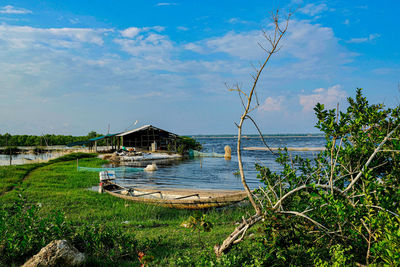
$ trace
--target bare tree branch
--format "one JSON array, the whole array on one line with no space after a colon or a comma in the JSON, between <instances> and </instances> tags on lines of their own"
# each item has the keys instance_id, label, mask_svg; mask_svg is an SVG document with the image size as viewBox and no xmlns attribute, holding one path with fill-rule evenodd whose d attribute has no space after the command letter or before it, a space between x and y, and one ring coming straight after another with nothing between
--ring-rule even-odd
<instances>
[{"instance_id":1,"label":"bare tree branch","mask_svg":"<svg viewBox=\"0 0 400 267\"><path fill-rule=\"evenodd\" d=\"M261 131L258 126L254 119L251 116L247 115L245 116L250 119L253 123L257 130L261 139L264 144L269 150L272 154L276 155L277 154L273 151L271 149L266 142Z\"/></svg>"}]
</instances>

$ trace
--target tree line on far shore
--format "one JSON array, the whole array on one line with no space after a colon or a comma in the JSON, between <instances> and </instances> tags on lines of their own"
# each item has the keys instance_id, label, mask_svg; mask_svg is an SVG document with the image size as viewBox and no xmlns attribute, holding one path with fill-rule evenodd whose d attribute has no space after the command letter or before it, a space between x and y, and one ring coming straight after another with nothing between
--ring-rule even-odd
<instances>
[{"instance_id":1,"label":"tree line on far shore","mask_svg":"<svg viewBox=\"0 0 400 267\"><path fill-rule=\"evenodd\" d=\"M102 135L94 131L91 131L85 136L60 135L48 134L38 136L36 135L13 135L6 133L2 135L0 133L0 147L15 146L45 146L66 145L75 142L88 140L92 138L98 137Z\"/></svg>"}]
</instances>

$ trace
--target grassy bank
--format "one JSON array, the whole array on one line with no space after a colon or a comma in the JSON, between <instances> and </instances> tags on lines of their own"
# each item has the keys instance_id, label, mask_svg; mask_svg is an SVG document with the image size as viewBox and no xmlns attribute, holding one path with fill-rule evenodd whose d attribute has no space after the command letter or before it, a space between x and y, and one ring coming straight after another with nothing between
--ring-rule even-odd
<instances>
[{"instance_id":1,"label":"grassy bank","mask_svg":"<svg viewBox=\"0 0 400 267\"><path fill-rule=\"evenodd\" d=\"M136 240L134 253L144 252L151 261L150 265L168 265L172 266L201 264L204 259L215 260L212 251L212 247L223 240L235 227L234 223L239 220L249 207L240 207L205 211L206 219L214 225L210 232L192 232L188 229L181 226L182 222L186 220L191 216L197 217L200 212L193 211L169 209L156 206L130 202L107 195L88 190L92 186L98 184L98 174L94 172L77 172L75 157L81 157L78 165L88 167L99 167L106 162L94 157L83 158L82 154L74 154L43 164L0 167L2 192L9 191L1 196L1 205L5 207L12 206L23 198L24 206L41 206L38 212L42 218L56 213L63 214L64 219L72 229L78 232L89 228L93 225L102 229L110 229ZM132 264L136 266L139 262L136 255L117 255L117 257L105 260L100 257L91 257L88 263L98 265ZM69 233L66 238L76 240L76 234L64 231ZM130 244L117 244L122 247L121 251ZM22 259L15 259L16 264L22 263ZM89 252L91 248L86 248Z\"/></svg>"}]
</instances>

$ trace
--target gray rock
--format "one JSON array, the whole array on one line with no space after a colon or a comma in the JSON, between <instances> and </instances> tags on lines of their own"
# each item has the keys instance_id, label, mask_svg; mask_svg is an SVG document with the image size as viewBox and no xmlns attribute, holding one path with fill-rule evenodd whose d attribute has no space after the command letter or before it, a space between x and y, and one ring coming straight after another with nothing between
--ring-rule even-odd
<instances>
[{"instance_id":1,"label":"gray rock","mask_svg":"<svg viewBox=\"0 0 400 267\"><path fill-rule=\"evenodd\" d=\"M50 243L45 247L41 249L39 253L35 255L24 264L23 267L28 267L51 266L76 266L82 264L85 259L84 253L81 253L66 240L55 240Z\"/></svg>"}]
</instances>

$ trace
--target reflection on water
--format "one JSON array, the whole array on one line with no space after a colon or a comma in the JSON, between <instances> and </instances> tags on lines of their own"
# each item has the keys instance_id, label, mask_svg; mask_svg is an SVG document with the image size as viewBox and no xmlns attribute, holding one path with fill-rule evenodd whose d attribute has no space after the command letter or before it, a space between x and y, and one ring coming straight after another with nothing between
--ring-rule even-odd
<instances>
[{"instance_id":1,"label":"reflection on water","mask_svg":"<svg viewBox=\"0 0 400 267\"><path fill-rule=\"evenodd\" d=\"M239 190L243 189L239 176L233 174L238 171L238 165L236 151L236 139L232 138L196 138L202 144L204 152L215 152L224 154L224 145L230 145L232 149L232 160L227 161L223 158L199 158L183 160L169 160L146 162L139 162L127 166L143 167L154 162L158 165L158 170L154 172L130 172L121 173L117 182L123 185L128 185L140 187L147 187L166 188L170 187L185 188L214 189L226 189ZM276 156L268 151L243 151L243 162L245 171L246 179L250 188L254 189L261 185L257 178L257 174L254 164L258 163L262 165L267 166L276 171L279 170L279 165L275 161ZM275 137L265 139L271 147L320 147L325 145L324 139L320 137ZM262 142L258 139L243 139L243 147L250 146L262 146ZM302 152L293 151L292 156L299 155L309 158L313 158L317 152L308 151Z\"/></svg>"},{"instance_id":2,"label":"reflection on water","mask_svg":"<svg viewBox=\"0 0 400 267\"><path fill-rule=\"evenodd\" d=\"M46 161L50 159L56 158L61 156L66 153L61 152L57 152L52 152L37 154L32 154L30 153L13 155L12 158L12 165L26 164L39 162ZM5 165L9 165L10 163L10 156L8 155L0 154L0 166Z\"/></svg>"}]
</instances>

